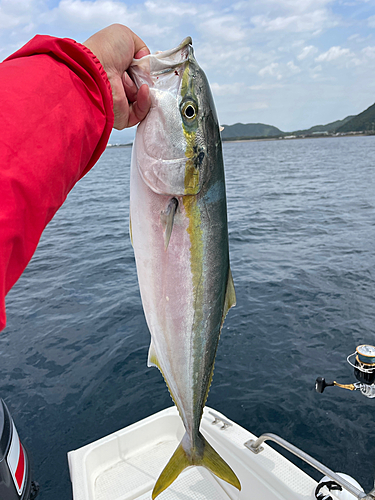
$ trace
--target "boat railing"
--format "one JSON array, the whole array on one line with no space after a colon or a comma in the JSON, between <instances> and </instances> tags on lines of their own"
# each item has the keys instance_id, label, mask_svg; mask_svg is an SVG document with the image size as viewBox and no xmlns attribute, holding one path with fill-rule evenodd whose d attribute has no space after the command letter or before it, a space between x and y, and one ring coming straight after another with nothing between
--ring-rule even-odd
<instances>
[{"instance_id":1,"label":"boat railing","mask_svg":"<svg viewBox=\"0 0 375 500\"><path fill-rule=\"evenodd\" d=\"M347 481L342 477L306 453L279 436L271 433L265 433L255 440L250 440L244 443L245 446L254 453L257 454L263 451L262 443L266 441L272 441L278 444L320 472L334 481L357 498L363 500L375 500L375 483L373 489L367 494L360 490L352 484Z\"/></svg>"}]
</instances>

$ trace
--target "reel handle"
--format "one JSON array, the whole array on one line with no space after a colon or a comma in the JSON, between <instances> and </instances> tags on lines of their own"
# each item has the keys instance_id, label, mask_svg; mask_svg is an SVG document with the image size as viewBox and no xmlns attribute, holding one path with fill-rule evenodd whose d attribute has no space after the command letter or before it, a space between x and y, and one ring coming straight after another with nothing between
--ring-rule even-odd
<instances>
[{"instance_id":1,"label":"reel handle","mask_svg":"<svg viewBox=\"0 0 375 500\"><path fill-rule=\"evenodd\" d=\"M327 382L324 377L319 377L316 379L315 386L315 390L319 393L323 393L324 389L329 386L335 386L352 391L360 389L361 384L342 384L335 382L337 381Z\"/></svg>"},{"instance_id":2,"label":"reel handle","mask_svg":"<svg viewBox=\"0 0 375 500\"><path fill-rule=\"evenodd\" d=\"M334 386L336 382L332 381L333 382L327 382L324 377L318 377L316 380L315 384L315 388L316 392L321 393L323 393L324 389L328 386Z\"/></svg>"}]
</instances>

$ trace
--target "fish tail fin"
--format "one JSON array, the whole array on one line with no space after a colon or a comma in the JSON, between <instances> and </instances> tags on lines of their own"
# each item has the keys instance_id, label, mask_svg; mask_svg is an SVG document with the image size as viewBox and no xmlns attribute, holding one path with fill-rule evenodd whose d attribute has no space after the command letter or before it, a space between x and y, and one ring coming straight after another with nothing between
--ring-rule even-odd
<instances>
[{"instance_id":1,"label":"fish tail fin","mask_svg":"<svg viewBox=\"0 0 375 500\"><path fill-rule=\"evenodd\" d=\"M203 441L204 447L203 459L202 457L201 463L197 464L205 467L218 477L223 480L232 485L239 490L241 490L241 484L238 478L232 469L225 461L208 442L201 434L200 436Z\"/></svg>"},{"instance_id":2,"label":"fish tail fin","mask_svg":"<svg viewBox=\"0 0 375 500\"><path fill-rule=\"evenodd\" d=\"M218 477L224 480L241 491L241 485L239 480L236 475L230 467L206 440L200 433L199 435L203 451L203 455L199 457L195 456L190 456L185 450L182 444L184 439L181 442L157 480L152 493L153 500L174 482L174 481L184 469L190 466L203 466L209 470Z\"/></svg>"},{"instance_id":3,"label":"fish tail fin","mask_svg":"<svg viewBox=\"0 0 375 500\"><path fill-rule=\"evenodd\" d=\"M152 498L153 500L161 493L170 486L183 470L191 465L186 453L182 446L182 441L177 448L169 461L161 473L156 483L152 492Z\"/></svg>"}]
</instances>

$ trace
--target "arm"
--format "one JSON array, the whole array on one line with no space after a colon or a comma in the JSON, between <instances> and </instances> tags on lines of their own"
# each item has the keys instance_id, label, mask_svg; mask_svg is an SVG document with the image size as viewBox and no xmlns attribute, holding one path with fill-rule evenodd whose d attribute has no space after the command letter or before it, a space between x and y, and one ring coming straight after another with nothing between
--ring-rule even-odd
<instances>
[{"instance_id":1,"label":"arm","mask_svg":"<svg viewBox=\"0 0 375 500\"><path fill-rule=\"evenodd\" d=\"M124 95L120 96L111 93L119 75L107 65L108 56L97 53L104 66L90 50L90 43L85 46L68 39L60 39L44 36L37 36L21 49L0 64L0 121L1 125L0 144L0 331L5 325L5 295L18 279L34 253L43 230L61 205L76 182L92 168L104 150L116 117L118 129L136 123L148 112L149 102L144 89L139 97L134 89L127 90L124 76ZM131 61L135 53L134 48L129 57ZM118 112L118 106L122 106L122 111Z\"/></svg>"}]
</instances>

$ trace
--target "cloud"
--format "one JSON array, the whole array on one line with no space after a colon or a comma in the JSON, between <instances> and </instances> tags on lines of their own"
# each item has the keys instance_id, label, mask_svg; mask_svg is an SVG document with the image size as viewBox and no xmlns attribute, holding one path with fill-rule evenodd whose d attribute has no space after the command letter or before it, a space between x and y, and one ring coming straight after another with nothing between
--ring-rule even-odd
<instances>
[{"instance_id":1,"label":"cloud","mask_svg":"<svg viewBox=\"0 0 375 500\"><path fill-rule=\"evenodd\" d=\"M260 101L256 100L258 101L251 101L244 103L239 103L237 107L238 110L242 112L244 111L259 110L267 109L269 108L269 104L264 101Z\"/></svg>"},{"instance_id":2,"label":"cloud","mask_svg":"<svg viewBox=\"0 0 375 500\"><path fill-rule=\"evenodd\" d=\"M301 72L301 69L297 66L295 65L293 61L289 61L287 64L287 68L292 72L290 73L296 74Z\"/></svg>"},{"instance_id":3,"label":"cloud","mask_svg":"<svg viewBox=\"0 0 375 500\"><path fill-rule=\"evenodd\" d=\"M27 0L23 2L22 0L2 0L0 3L0 29L12 29L20 27L26 24L30 24L32 21L35 13L38 9L38 2L34 0Z\"/></svg>"},{"instance_id":4,"label":"cloud","mask_svg":"<svg viewBox=\"0 0 375 500\"><path fill-rule=\"evenodd\" d=\"M319 65L315 66L312 70L312 76L313 78L317 78L322 70L323 69L321 65Z\"/></svg>"},{"instance_id":5,"label":"cloud","mask_svg":"<svg viewBox=\"0 0 375 500\"><path fill-rule=\"evenodd\" d=\"M168 15L174 15L179 17L184 16L195 16L199 14L199 11L193 5L189 3L175 2L156 2L151 0L147 0L144 4L147 10L152 13L158 16L167 14Z\"/></svg>"},{"instance_id":6,"label":"cloud","mask_svg":"<svg viewBox=\"0 0 375 500\"><path fill-rule=\"evenodd\" d=\"M300 13L309 12L313 11L317 9L325 9L328 5L333 3L333 0L303 0L305 1L297 0L263 0L265 4L267 4L272 7L273 10L278 9L282 9L287 12L291 12Z\"/></svg>"},{"instance_id":7,"label":"cloud","mask_svg":"<svg viewBox=\"0 0 375 500\"><path fill-rule=\"evenodd\" d=\"M373 0L367 3L357 0L355 9L345 4L350 0L236 0L232 3L215 0L105 0L0 0L0 55L6 57L38 32L84 40L94 32L114 22L126 24L138 34L149 46L151 51L164 50L174 47L187 35L192 35L197 59L210 81L220 117L224 113L226 122L267 120L271 123L299 120L298 116L306 115L308 111L322 109L322 113L328 113L321 90L312 98L315 89L324 85L334 98L337 108L356 99L364 101L373 94L375 75L374 11L369 8ZM296 96L300 94L298 114L290 112L294 105ZM291 129L301 127L299 123L282 125ZM355 98L350 91L355 86Z\"/></svg>"},{"instance_id":8,"label":"cloud","mask_svg":"<svg viewBox=\"0 0 375 500\"><path fill-rule=\"evenodd\" d=\"M243 94L247 90L246 86L242 82L236 83L236 82L228 84L220 84L215 82L210 84L213 94L216 96L239 95Z\"/></svg>"},{"instance_id":9,"label":"cloud","mask_svg":"<svg viewBox=\"0 0 375 500\"><path fill-rule=\"evenodd\" d=\"M272 90L276 88L283 88L283 84L279 83L273 83L271 84L267 83L263 83L258 85L253 85L249 87L250 90L259 91L257 90L266 91Z\"/></svg>"},{"instance_id":10,"label":"cloud","mask_svg":"<svg viewBox=\"0 0 375 500\"><path fill-rule=\"evenodd\" d=\"M361 52L367 58L374 59L375 57L375 47L373 46L370 46L363 48Z\"/></svg>"},{"instance_id":11,"label":"cloud","mask_svg":"<svg viewBox=\"0 0 375 500\"><path fill-rule=\"evenodd\" d=\"M122 2L110 0L61 0L56 8L46 12L40 17L40 21L47 24L62 21L70 25L89 26L93 31L107 25L117 22L129 25L130 24L136 22L137 15L129 12L127 6Z\"/></svg>"},{"instance_id":12,"label":"cloud","mask_svg":"<svg viewBox=\"0 0 375 500\"><path fill-rule=\"evenodd\" d=\"M5 29L14 28L21 24L22 24L28 21L28 16L23 15L25 16L14 15L7 13L1 5L0 8L0 29Z\"/></svg>"},{"instance_id":13,"label":"cloud","mask_svg":"<svg viewBox=\"0 0 375 500\"><path fill-rule=\"evenodd\" d=\"M245 39L246 33L241 26L242 23L240 18L232 15L227 15L223 16L219 15L211 15L211 16L198 23L200 32L205 34L206 37L219 38L221 42L237 42Z\"/></svg>"},{"instance_id":14,"label":"cloud","mask_svg":"<svg viewBox=\"0 0 375 500\"><path fill-rule=\"evenodd\" d=\"M268 32L279 31L283 31L300 33L304 32L319 33L324 29L332 26L337 23L331 19L326 10L322 9L318 9L318 10L285 16L281 16L270 18L269 15L260 15L251 17L251 21L255 29Z\"/></svg>"},{"instance_id":15,"label":"cloud","mask_svg":"<svg viewBox=\"0 0 375 500\"><path fill-rule=\"evenodd\" d=\"M321 54L317 57L315 59L316 62L329 62L345 56L346 57L352 54L350 50L346 48L342 48L339 46L333 46L326 52Z\"/></svg>"},{"instance_id":16,"label":"cloud","mask_svg":"<svg viewBox=\"0 0 375 500\"><path fill-rule=\"evenodd\" d=\"M242 76L244 72L248 73L257 71L257 67L254 62L255 56L252 52L252 48L244 43L230 43L223 41L218 37L217 39L208 39L195 45L195 55L205 71L214 71L215 75L211 79L212 81L225 80L232 80L238 76L233 76L239 74ZM226 76L226 71L230 71L230 75Z\"/></svg>"},{"instance_id":17,"label":"cloud","mask_svg":"<svg viewBox=\"0 0 375 500\"><path fill-rule=\"evenodd\" d=\"M310 45L303 48L302 51L297 57L298 60L303 60L309 56L313 55L314 54L318 51L316 47L312 45Z\"/></svg>"},{"instance_id":18,"label":"cloud","mask_svg":"<svg viewBox=\"0 0 375 500\"><path fill-rule=\"evenodd\" d=\"M216 102L219 103L221 109L230 108L232 111L234 106L237 111L243 112L246 110L260 110L269 108L269 104L264 99L260 99L259 96L258 91L264 91L263 95L267 96L269 91L278 88L282 88L282 85L278 84L264 84L256 86L248 86L242 82L238 82L233 84L220 84L215 82L210 85L213 92Z\"/></svg>"},{"instance_id":19,"label":"cloud","mask_svg":"<svg viewBox=\"0 0 375 500\"><path fill-rule=\"evenodd\" d=\"M279 71L279 64L277 63L271 63L263 68L258 72L259 76L264 77L268 76L275 77L280 80L282 77L281 73Z\"/></svg>"}]
</instances>

